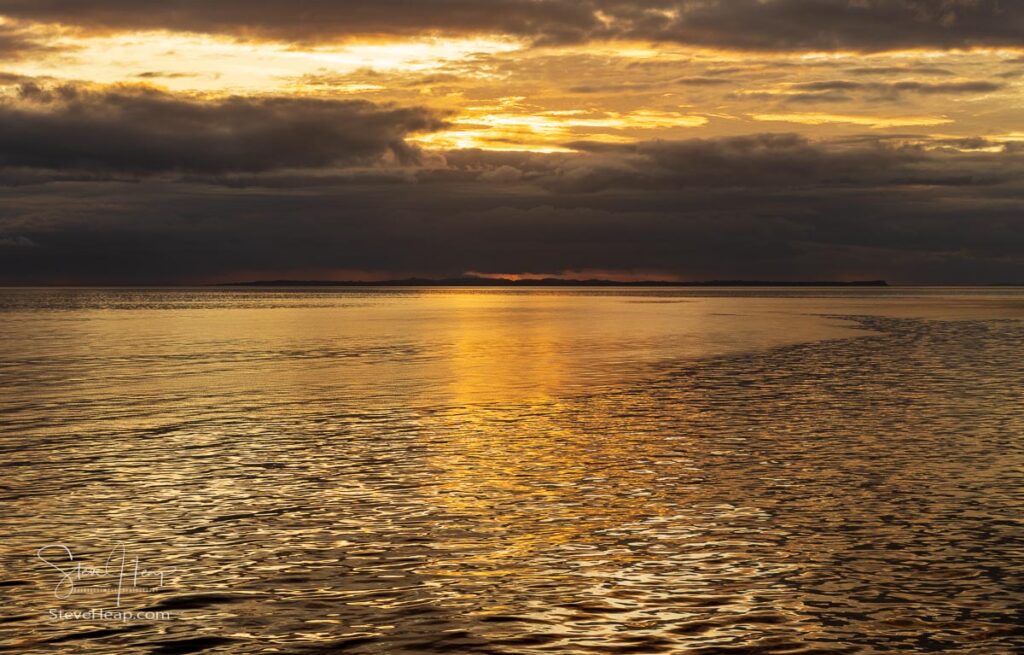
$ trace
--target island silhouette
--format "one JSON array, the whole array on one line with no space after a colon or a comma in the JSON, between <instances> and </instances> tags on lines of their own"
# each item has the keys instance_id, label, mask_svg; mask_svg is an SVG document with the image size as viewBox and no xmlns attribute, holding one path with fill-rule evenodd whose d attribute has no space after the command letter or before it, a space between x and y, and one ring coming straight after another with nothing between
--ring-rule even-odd
<instances>
[{"instance_id":1,"label":"island silhouette","mask_svg":"<svg viewBox=\"0 0 1024 655\"><path fill-rule=\"evenodd\" d=\"M733 280L680 281L660 280L624 281L604 279L579 279L545 278L521 279L466 276L453 278L436 279L415 277L411 278L372 281L298 280L284 279L248 281L216 284L212 286L242 286L275 287L297 286L380 287L885 287L889 284L884 280L828 281Z\"/></svg>"}]
</instances>

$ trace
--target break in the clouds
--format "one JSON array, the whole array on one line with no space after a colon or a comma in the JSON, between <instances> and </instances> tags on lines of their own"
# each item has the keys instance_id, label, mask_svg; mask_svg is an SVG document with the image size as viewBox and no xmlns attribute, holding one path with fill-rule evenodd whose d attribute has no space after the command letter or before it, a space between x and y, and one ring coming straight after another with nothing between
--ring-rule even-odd
<instances>
[{"instance_id":1,"label":"break in the clouds","mask_svg":"<svg viewBox=\"0 0 1024 655\"><path fill-rule=\"evenodd\" d=\"M222 0L218 2L177 0L142 7L132 0L1 0L0 14L20 19L80 26L95 31L157 29L229 34L237 36L321 42L368 35L503 34L546 42L576 42L595 39L629 39L671 41L696 45L761 50L823 50L846 49L869 51L926 47L961 48L984 46L1020 46L1024 37L1024 6L1005 0L519 0L421 0L409 3L403 0L303 0L299 2Z\"/></svg>"}]
</instances>

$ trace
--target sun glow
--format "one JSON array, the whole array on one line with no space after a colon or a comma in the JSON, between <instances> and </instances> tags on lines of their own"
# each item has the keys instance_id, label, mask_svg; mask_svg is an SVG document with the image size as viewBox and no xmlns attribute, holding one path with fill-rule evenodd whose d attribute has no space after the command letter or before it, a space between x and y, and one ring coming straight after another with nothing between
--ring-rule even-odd
<instances>
[{"instance_id":1,"label":"sun glow","mask_svg":"<svg viewBox=\"0 0 1024 655\"><path fill-rule=\"evenodd\" d=\"M838 124L846 124L863 126L875 129L916 126L931 126L952 123L951 119L943 117L915 116L892 117L874 116L845 115L818 113L766 113L751 115L753 119L758 121L795 123L809 125Z\"/></svg>"},{"instance_id":2,"label":"sun glow","mask_svg":"<svg viewBox=\"0 0 1024 655\"><path fill-rule=\"evenodd\" d=\"M245 41L223 37L155 31L85 37L62 33L51 40L53 52L7 64L5 70L18 75L92 80L99 83L113 83L140 78L156 80L168 88L176 90L263 92L295 88L293 80L305 75L318 73L345 74L360 70L385 72L420 73L443 67L454 61L463 61L479 53L505 53L521 47L520 42L507 38L424 38L346 43L328 47L302 48L283 44ZM351 85L350 91L375 90L372 84Z\"/></svg>"},{"instance_id":3,"label":"sun glow","mask_svg":"<svg viewBox=\"0 0 1024 655\"><path fill-rule=\"evenodd\" d=\"M39 84L86 83L95 85L146 84L193 97L272 95L365 100L386 106L426 108L446 117L447 128L407 138L421 147L549 152L570 152L574 141L625 143L654 139L716 138L762 129L795 131L829 139L856 131L938 126L958 137L1013 132L1022 75L1015 50L911 50L862 55L846 52L746 52L690 45L622 40L537 45L511 35L366 37L330 45L276 42L172 31L142 31L93 34L53 25L3 22L0 26L12 26L48 47L3 63L0 94L16 95L23 79ZM910 79L935 86L937 82L985 80L1000 92L940 96L908 93L880 102L863 93L801 94L801 85L817 82L855 90ZM990 109L982 119L969 104L987 102Z\"/></svg>"},{"instance_id":4,"label":"sun glow","mask_svg":"<svg viewBox=\"0 0 1024 655\"><path fill-rule=\"evenodd\" d=\"M527 150L541 152L556 152L573 150L565 143L582 140L609 142L630 142L638 139L637 132L668 129L701 127L709 121L703 116L661 111L640 110L626 113L611 112L555 111L530 114L505 112L489 113L471 113L451 120L452 129L414 138L418 143L430 147L457 148L475 148L501 150Z\"/></svg>"}]
</instances>

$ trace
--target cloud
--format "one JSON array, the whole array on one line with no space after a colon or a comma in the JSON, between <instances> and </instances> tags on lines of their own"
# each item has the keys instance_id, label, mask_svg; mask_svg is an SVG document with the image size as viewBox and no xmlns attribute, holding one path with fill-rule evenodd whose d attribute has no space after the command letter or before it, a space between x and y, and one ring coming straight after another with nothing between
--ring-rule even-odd
<instances>
[{"instance_id":1,"label":"cloud","mask_svg":"<svg viewBox=\"0 0 1024 655\"><path fill-rule=\"evenodd\" d=\"M29 56L36 56L54 52L58 49L42 40L40 35L15 24L11 24L0 21L0 60L19 60Z\"/></svg>"},{"instance_id":2,"label":"cloud","mask_svg":"<svg viewBox=\"0 0 1024 655\"><path fill-rule=\"evenodd\" d=\"M7 86L13 86L24 83L32 82L34 78L15 73L6 72L0 71L0 87Z\"/></svg>"},{"instance_id":3,"label":"cloud","mask_svg":"<svg viewBox=\"0 0 1024 655\"><path fill-rule=\"evenodd\" d=\"M793 84L779 92L759 93L765 99L778 99L790 104L842 103L853 102L856 98L850 93L856 93L871 101L899 101L907 94L915 94L925 96L948 95L971 95L995 92L1004 89L1006 84L988 81L972 81L941 83L933 83L917 81L904 81L884 83L869 83L846 80L827 80Z\"/></svg>"},{"instance_id":4,"label":"cloud","mask_svg":"<svg viewBox=\"0 0 1024 655\"><path fill-rule=\"evenodd\" d=\"M197 77L200 75L196 73L161 71L144 71L133 76L142 79L175 79Z\"/></svg>"},{"instance_id":5,"label":"cloud","mask_svg":"<svg viewBox=\"0 0 1024 655\"><path fill-rule=\"evenodd\" d=\"M963 48L998 45L1020 47L1024 44L1024 8L1018 4L987 0L716 0L702 1L674 3L681 11L657 29L636 28L632 32L695 44L757 50L836 50L879 51L910 48Z\"/></svg>"},{"instance_id":6,"label":"cloud","mask_svg":"<svg viewBox=\"0 0 1024 655\"><path fill-rule=\"evenodd\" d=\"M592 84L575 86L569 87L568 91L572 93L619 93L626 92L645 91L655 87L654 83L640 82L621 82L623 83L603 84Z\"/></svg>"},{"instance_id":7,"label":"cloud","mask_svg":"<svg viewBox=\"0 0 1024 655\"><path fill-rule=\"evenodd\" d=\"M31 240L23 236L0 236L0 249L11 248L31 248L37 245Z\"/></svg>"},{"instance_id":8,"label":"cloud","mask_svg":"<svg viewBox=\"0 0 1024 655\"><path fill-rule=\"evenodd\" d=\"M445 165L417 169L409 176L253 172L243 184L219 185L213 175L171 182L148 177L136 182L73 180L0 189L0 234L27 238L34 247L8 248L0 259L0 282L170 282L279 277L329 277L332 271L362 270L382 274L458 275L465 271L558 273L563 270L658 271L687 278L759 277L881 277L905 281L976 281L1024 279L1023 152L1010 148L991 152L991 142L949 143L910 135L889 139L870 136L822 142L794 135L766 134L727 138L621 144L577 143L575 153L456 151L445 153ZM960 150L956 146L986 146L986 150Z\"/></svg>"},{"instance_id":9,"label":"cloud","mask_svg":"<svg viewBox=\"0 0 1024 655\"><path fill-rule=\"evenodd\" d=\"M1024 47L1024 5L1000 0L519 0L422 0L412 3L401 0L306 0L302 2L223 0L215 3L190 0L152 4L141 10L134 0L101 0L85 3L74 0L0 0L0 14L30 20L80 26L99 31L145 29L162 29L216 33L292 41L325 42L366 35L505 34L550 43L621 38L676 42L704 46L751 50L839 50L878 51L913 48Z\"/></svg>"},{"instance_id":10,"label":"cloud","mask_svg":"<svg viewBox=\"0 0 1024 655\"><path fill-rule=\"evenodd\" d=\"M831 142L813 141L795 134L761 134L738 137L673 141L654 141L631 144L576 143L572 146L595 156L567 160L542 180L545 186L565 192L595 192L618 187L683 189L688 188L776 188L781 189L835 187L864 189L895 186L940 186L1005 182L1019 172L1020 160L1003 153L972 160L938 152L920 143L906 144L875 138Z\"/></svg>"},{"instance_id":11,"label":"cloud","mask_svg":"<svg viewBox=\"0 0 1024 655\"><path fill-rule=\"evenodd\" d=\"M886 277L904 281L1024 280L1024 150L1015 122L1013 54L967 48L1023 47L1022 3L990 0L436 0L203 2L140 3L123 0L0 0L0 11L22 22L0 22L0 56L23 57L0 77L0 282L173 282L274 277L326 277L340 271L447 276L465 272L657 271L686 278ZM443 53L421 62L397 46L402 65L375 60L373 70L337 51L307 51L309 45L362 39L374 46L405 36L505 34L539 47L481 52L433 40L409 49ZM82 44L82 56L36 62L51 44L88 42L87 36L137 29L166 29L288 42L263 48L187 36L141 35ZM107 86L26 76L33 70L68 78L137 79L195 88L188 94L137 84ZM559 152L444 150L446 144L545 149ZM205 53L228 51L254 60L214 60L219 70L209 69ZM715 51L650 47L651 42L705 46ZM939 57L904 49L958 49ZM900 51L890 56L850 56L850 52ZM842 52L839 56L803 56L812 49ZM761 129L804 133L747 134Z\"/></svg>"},{"instance_id":12,"label":"cloud","mask_svg":"<svg viewBox=\"0 0 1024 655\"><path fill-rule=\"evenodd\" d=\"M789 93L782 96L785 102L791 104L843 103L852 102L854 98L846 94L835 92L807 92L803 93ZM772 99L772 94L763 94L766 99Z\"/></svg>"},{"instance_id":13,"label":"cloud","mask_svg":"<svg viewBox=\"0 0 1024 655\"><path fill-rule=\"evenodd\" d=\"M0 14L29 20L81 26L98 31L148 29L220 33L249 37L323 42L340 40L355 35L415 36L437 33L458 34L481 32L544 37L559 40L579 38L600 25L591 3L562 0L421 0L417 2L402 0L354 0L343 2L328 0L305 0L299 3L276 0L253 2L246 0L223 0L213 3L191 0L151 4L142 9L132 0L102 0L84 3L73 0L0 0Z\"/></svg>"},{"instance_id":14,"label":"cloud","mask_svg":"<svg viewBox=\"0 0 1024 655\"><path fill-rule=\"evenodd\" d=\"M857 67L847 69L847 73L858 75L884 75L907 74L949 76L955 74L950 70L932 66L918 66L879 66Z\"/></svg>"},{"instance_id":15,"label":"cloud","mask_svg":"<svg viewBox=\"0 0 1024 655\"><path fill-rule=\"evenodd\" d=\"M406 162L416 158L416 151L403 140L412 133L438 129L444 124L437 114L426 109L383 106L364 101L334 100L287 97L253 97L193 98L142 86L93 87L80 85L49 87L23 84L17 97L0 101L0 166L83 171L104 171L140 175L181 172L205 173L246 172L341 165L371 164L388 154Z\"/></svg>"},{"instance_id":16,"label":"cloud","mask_svg":"<svg viewBox=\"0 0 1024 655\"><path fill-rule=\"evenodd\" d=\"M946 94L966 94L994 92L1004 88L1004 84L987 81L974 81L954 83L927 83L911 81L905 81L886 85L885 89L897 92L913 92L927 95Z\"/></svg>"},{"instance_id":17,"label":"cloud","mask_svg":"<svg viewBox=\"0 0 1024 655\"><path fill-rule=\"evenodd\" d=\"M904 81L888 83L866 83L844 80L832 80L795 84L790 88L808 91L841 91L862 90L889 95L910 92L927 95L987 93L997 91L1004 88L1003 84L984 80L946 83L932 83L916 81Z\"/></svg>"},{"instance_id":18,"label":"cloud","mask_svg":"<svg viewBox=\"0 0 1024 655\"><path fill-rule=\"evenodd\" d=\"M732 83L731 80L724 78L704 76L696 76L692 77L680 78L675 83L687 86L714 86L727 85Z\"/></svg>"}]
</instances>

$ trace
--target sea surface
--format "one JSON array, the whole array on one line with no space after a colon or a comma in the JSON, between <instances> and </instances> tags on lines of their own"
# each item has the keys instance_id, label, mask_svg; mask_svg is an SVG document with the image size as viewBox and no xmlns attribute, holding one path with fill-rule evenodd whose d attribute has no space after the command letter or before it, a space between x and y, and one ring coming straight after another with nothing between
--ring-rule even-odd
<instances>
[{"instance_id":1,"label":"sea surface","mask_svg":"<svg viewBox=\"0 0 1024 655\"><path fill-rule=\"evenodd\" d=\"M761 289L0 289L0 651L15 653L151 654L216 653L768 654L885 653L1011 654L1024 652L1024 290L1015 288Z\"/></svg>"}]
</instances>

